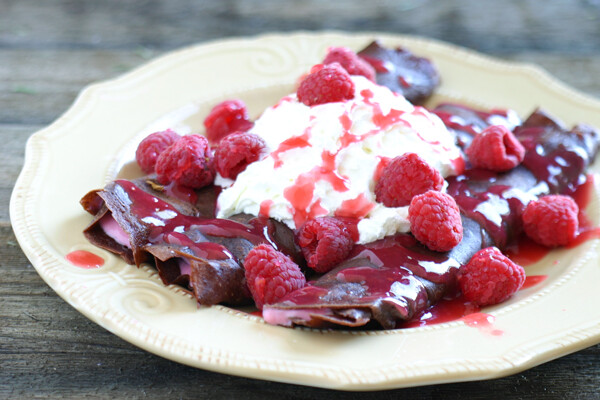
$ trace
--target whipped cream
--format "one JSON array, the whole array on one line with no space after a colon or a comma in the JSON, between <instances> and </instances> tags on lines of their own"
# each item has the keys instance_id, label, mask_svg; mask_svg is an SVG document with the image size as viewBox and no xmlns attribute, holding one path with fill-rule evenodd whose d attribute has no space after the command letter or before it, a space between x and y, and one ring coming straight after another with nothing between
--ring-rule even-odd
<instances>
[{"instance_id":1,"label":"whipped cream","mask_svg":"<svg viewBox=\"0 0 600 400\"><path fill-rule=\"evenodd\" d=\"M264 112L250 131L263 138L266 144L266 151L260 160L251 164L233 181L217 176L215 183L224 188L218 198L218 217L225 218L238 213L259 214L280 220L294 230L307 220L322 216L333 216L358 218L359 243L367 243L395 233L409 231L408 207L389 208L376 202L374 191L377 173L381 170L382 162L408 152L415 152L445 177L459 173L463 161L461 152L455 144L455 137L446 128L439 118L422 107L414 106L402 96L361 76L352 76L355 86L355 98L348 101L323 104L309 107L299 102L295 94L285 97Z\"/></svg>"}]
</instances>

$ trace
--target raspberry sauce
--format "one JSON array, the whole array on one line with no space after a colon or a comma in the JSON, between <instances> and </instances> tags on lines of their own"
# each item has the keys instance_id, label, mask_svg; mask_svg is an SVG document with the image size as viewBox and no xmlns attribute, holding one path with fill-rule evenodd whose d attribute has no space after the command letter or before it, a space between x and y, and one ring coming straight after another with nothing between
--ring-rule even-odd
<instances>
[{"instance_id":1,"label":"raspberry sauce","mask_svg":"<svg viewBox=\"0 0 600 400\"><path fill-rule=\"evenodd\" d=\"M261 202L259 212L259 216L268 217L270 212L270 210L274 202L270 199L268 199Z\"/></svg>"},{"instance_id":2,"label":"raspberry sauce","mask_svg":"<svg viewBox=\"0 0 600 400\"><path fill-rule=\"evenodd\" d=\"M315 198L315 191L317 182L324 182L329 183L334 191L341 193L346 192L351 189L352 182L345 176L338 172L337 159L341 152L353 144L363 142L368 138L381 133L394 126L409 128L422 141L426 143L437 153L442 153L450 151L436 138L423 137L418 130L413 129L409 120L428 120L435 128L435 123L431 120L426 109L418 106L413 108L408 105L399 109L384 110L381 104L374 100L376 94L370 89L364 89L359 92L363 101L351 105L343 110L337 118L341 132L335 149L324 149L321 154L321 163L306 172L299 174L293 184L284 189L284 197L291 204L290 212L293 216L295 226L298 227L308 219L329 214L333 210L326 210L319 204L319 197ZM375 203L369 200L366 194L360 194L356 197L343 200L342 204L336 206L337 210L335 215L356 218L363 218L375 207ZM283 163L280 155L289 150L310 146L311 126L309 126L302 135L284 140L270 155L274 160L275 169L281 167ZM357 107L367 107L371 116L370 121L374 127L367 129L361 134L352 131L354 124L350 114ZM379 173L385 157L380 157L382 162L376 167L375 176ZM462 171L461 161L460 157L453 162Z\"/></svg>"},{"instance_id":3,"label":"raspberry sauce","mask_svg":"<svg viewBox=\"0 0 600 400\"><path fill-rule=\"evenodd\" d=\"M307 129L303 135L292 137L281 142L277 149L270 154L274 161L274 167L279 168L283 163L280 158L280 154L287 151L298 148L307 147L311 146L309 141L310 135L310 131Z\"/></svg>"},{"instance_id":4,"label":"raspberry sauce","mask_svg":"<svg viewBox=\"0 0 600 400\"><path fill-rule=\"evenodd\" d=\"M359 326L374 318L385 328L394 327L391 322L407 317L411 321L402 323L400 327L415 327L461 319L467 324L495 336L500 336L504 332L493 328L493 316L480 313L478 307L460 297L440 297L452 293L456 271L476 250L494 245L505 251L522 265L532 264L551 250L534 244L523 236L521 216L526 204L537 197L552 193L572 194L580 208L580 233L573 246L588 238L600 237L600 230L592 227L585 214L585 209L589 201L593 179L582 174L594 149L586 147L584 128L574 128L575 132L568 132L541 113L537 112L515 130L515 135L524 145L526 153L523 165L504 173L500 173L479 169L468 169L459 176L449 178L447 192L454 197L464 216L477 225L466 242L477 244L477 248L465 248L463 254L445 253L432 253L410 242L415 240L411 235L396 235L365 245L356 245L350 257L337 268L283 299L282 304L270 306L264 319L273 318L274 323L286 322L286 313L297 321L305 321L307 326L319 326L319 320L349 326ZM455 118L452 123L463 132L463 145L467 146L472 136L470 131L477 132L500 119L509 124L510 115L496 110L489 113L470 112L468 108L462 106L460 125ZM548 279L544 274L527 277L523 290L534 287ZM394 112L378 116L375 109L375 124L382 126L399 117ZM481 237L481 248L476 240L480 228L489 235L488 239ZM361 94L368 104L373 94L364 89ZM442 116L448 120L454 117Z\"/></svg>"},{"instance_id":5,"label":"raspberry sauce","mask_svg":"<svg viewBox=\"0 0 600 400\"><path fill-rule=\"evenodd\" d=\"M593 192L595 176L591 174L588 174L584 183L577 187L572 195L580 210L578 216L579 227L576 238L572 242L565 247L568 248L573 248L578 246L586 241L600 238L600 227L594 227L585 210L590 202ZM520 238L512 243L505 251L508 257L518 264L525 266L533 264L544 258L552 249L536 243L521 233Z\"/></svg>"},{"instance_id":6,"label":"raspberry sauce","mask_svg":"<svg viewBox=\"0 0 600 400\"><path fill-rule=\"evenodd\" d=\"M375 204L366 198L366 196L362 193L355 198L343 201L340 207L336 210L335 215L337 217L362 218L366 216L375 206Z\"/></svg>"},{"instance_id":7,"label":"raspberry sauce","mask_svg":"<svg viewBox=\"0 0 600 400\"><path fill-rule=\"evenodd\" d=\"M471 314L479 312L480 308L475 304L468 301L461 295L453 297L446 297L434 306L424 311L410 321L400 324L399 328L412 328L443 323L454 321Z\"/></svg>"},{"instance_id":8,"label":"raspberry sauce","mask_svg":"<svg viewBox=\"0 0 600 400\"><path fill-rule=\"evenodd\" d=\"M220 260L232 258L232 254L225 246L211 242L194 240L194 235L198 234L224 238L243 238L255 245L266 243L270 244L277 249L276 241L271 235L272 229L268 218L260 217L252 219L247 223L243 223L232 220L195 217L181 214L170 204L136 187L132 182L125 180L117 180L115 189L124 204L129 204L129 212L143 224L142 229L147 232L147 241L152 244L161 242L188 247L196 257Z\"/></svg>"},{"instance_id":9,"label":"raspberry sauce","mask_svg":"<svg viewBox=\"0 0 600 400\"><path fill-rule=\"evenodd\" d=\"M85 250L76 250L67 254L65 257L72 265L85 269L92 269L99 268L104 265L105 260L101 257L95 254Z\"/></svg>"},{"instance_id":10,"label":"raspberry sauce","mask_svg":"<svg viewBox=\"0 0 600 400\"><path fill-rule=\"evenodd\" d=\"M549 277L546 275L534 275L530 276L527 276L521 290L529 288L537 285L544 281Z\"/></svg>"},{"instance_id":11,"label":"raspberry sauce","mask_svg":"<svg viewBox=\"0 0 600 400\"><path fill-rule=\"evenodd\" d=\"M390 72L390 70L395 68L393 64L384 61L378 58L373 57L362 54L361 57L362 58L366 61L374 68L377 73L386 73Z\"/></svg>"},{"instance_id":12,"label":"raspberry sauce","mask_svg":"<svg viewBox=\"0 0 600 400\"><path fill-rule=\"evenodd\" d=\"M480 332L490 334L494 336L501 336L505 333L503 331L498 329L494 329L494 323L496 319L493 315L478 312L476 313L470 314L460 318L467 326L477 328Z\"/></svg>"}]
</instances>

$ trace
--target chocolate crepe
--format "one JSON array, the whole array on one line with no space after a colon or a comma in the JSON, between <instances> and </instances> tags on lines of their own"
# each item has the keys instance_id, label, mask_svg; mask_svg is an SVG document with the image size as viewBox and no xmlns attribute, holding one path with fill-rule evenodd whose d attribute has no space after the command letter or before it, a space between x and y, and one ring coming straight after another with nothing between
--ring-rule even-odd
<instances>
[{"instance_id":1,"label":"chocolate crepe","mask_svg":"<svg viewBox=\"0 0 600 400\"><path fill-rule=\"evenodd\" d=\"M405 49L399 47L394 49L389 49L382 46L376 40L358 53L365 60L372 65L376 72L376 82L380 85L386 86L392 90L403 95L408 100L414 104L421 104L430 97L440 82L440 77L435 67L431 61L425 58L417 56Z\"/></svg>"},{"instance_id":2,"label":"chocolate crepe","mask_svg":"<svg viewBox=\"0 0 600 400\"><path fill-rule=\"evenodd\" d=\"M179 284L186 288L191 289L200 304L207 305L222 303L231 304L242 304L250 301L250 294L246 285L242 263L249 250L259 243L268 243L287 254L298 263L302 265L302 258L293 240L293 232L284 225L274 220L246 215L237 215L228 220L214 219L215 189L211 187L191 193L187 188L166 188L157 184L150 178L143 178L135 181L119 180L109 183L104 189L91 191L81 200L82 206L96 217L83 232L90 242L121 256L127 263L139 265L143 262L154 261L160 276L165 284Z\"/></svg>"},{"instance_id":3,"label":"chocolate crepe","mask_svg":"<svg viewBox=\"0 0 600 400\"><path fill-rule=\"evenodd\" d=\"M464 236L460 244L449 253L438 253L428 250L409 235L400 234L369 244L355 247L350 258L320 278L289 294L278 303L264 306L263 315L267 322L282 325L300 325L314 327L340 326L355 327L364 326L375 321L382 327L387 329L396 327L399 322L411 319L439 300L448 289L454 287L456 271L478 250L493 245L503 248L518 236L521 230L520 215L528 201L540 195L551 193L569 193L585 181L585 170L598 152L599 134L587 126L579 125L568 132L561 124L541 111L536 111L514 132L526 149L525 161L518 167L505 173L493 173L489 171L469 169L462 175L449 179L448 193L456 199L462 214ZM489 125L489 121L476 111L459 107L461 117L453 121L463 120L464 126L453 125L453 129L462 129L465 144L470 142L469 136ZM447 106L443 112L450 112Z\"/></svg>"},{"instance_id":4,"label":"chocolate crepe","mask_svg":"<svg viewBox=\"0 0 600 400\"><path fill-rule=\"evenodd\" d=\"M584 171L598 152L598 132L582 124L567 132L562 124L540 111L536 111L514 132L528 150L521 166L502 174L468 168L464 175L449 179L448 191L456 200L461 210L464 235L460 244L449 253L435 253L420 245L411 235L400 234L372 243L355 247L351 256L332 271L289 295L278 304L265 306L264 317L268 322L285 325L325 326L336 325L357 327L375 323L385 328L394 328L399 321L408 320L439 300L455 283L456 270L479 249L493 245L503 248L517 237L520 231L520 215L526 203L536 196L549 193L571 193L585 181ZM277 222L240 215L227 222L214 219L214 206L217 193L213 187L198 191L157 185L150 177L136 181L132 188L127 181L118 181L99 191L92 191L82 199L82 205L96 217L85 233L91 242L121 255L127 262L136 264L153 259L165 284L176 283L192 289L200 304L242 303L249 298L241 264L249 249L261 242L269 242L303 265L291 231ZM439 76L432 63L403 49L387 49L374 42L358 54L375 67L377 82L402 94L415 104L421 102L430 96L439 83ZM474 134L497 122L514 124L514 115L501 111L484 112L453 104L444 104L434 110L456 134L458 145L467 148ZM147 195L147 201L164 201L171 216L166 218L135 212L137 201L131 201L132 190L138 189Z\"/></svg>"}]
</instances>

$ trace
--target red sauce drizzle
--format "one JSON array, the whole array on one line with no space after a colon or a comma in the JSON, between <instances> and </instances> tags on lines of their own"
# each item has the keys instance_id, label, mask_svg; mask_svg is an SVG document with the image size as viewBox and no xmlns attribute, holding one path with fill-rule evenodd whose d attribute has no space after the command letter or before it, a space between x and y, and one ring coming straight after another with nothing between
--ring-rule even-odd
<instances>
[{"instance_id":1,"label":"red sauce drizzle","mask_svg":"<svg viewBox=\"0 0 600 400\"><path fill-rule=\"evenodd\" d=\"M126 180L116 180L115 192L126 202L130 205L130 211L132 215L136 216L148 232L147 240L151 243L163 241L169 243L188 247L196 256L215 259L225 259L233 257L230 251L225 247L217 243L209 242L196 242L185 233L197 231L205 235L233 238L243 238L256 245L267 242L277 249L278 246L270 235L269 220L265 218L256 218L245 224L230 220L188 216L180 213L170 204L136 187L134 183Z\"/></svg>"},{"instance_id":2,"label":"red sauce drizzle","mask_svg":"<svg viewBox=\"0 0 600 400\"><path fill-rule=\"evenodd\" d=\"M374 172L373 179L376 183L380 179L383 172L383 169L388 165L391 160L391 158L387 157L379 156L379 163L378 163Z\"/></svg>"},{"instance_id":3,"label":"red sauce drizzle","mask_svg":"<svg viewBox=\"0 0 600 400\"><path fill-rule=\"evenodd\" d=\"M585 210L592 196L594 184L594 176L590 174L584 183L578 187L572 195L579 207L580 211L578 215L579 225L577 236L566 248L573 248L578 246L588 240L600 238L600 227L594 227ZM536 263L549 254L552 249L536 243L523 234L521 238L508 248L505 252L514 262L522 266L526 266Z\"/></svg>"},{"instance_id":4,"label":"red sauce drizzle","mask_svg":"<svg viewBox=\"0 0 600 400\"><path fill-rule=\"evenodd\" d=\"M101 257L95 254L85 250L76 250L67 254L65 257L69 262L75 266L85 269L93 269L98 268L104 265L105 260Z\"/></svg>"},{"instance_id":5,"label":"red sauce drizzle","mask_svg":"<svg viewBox=\"0 0 600 400\"><path fill-rule=\"evenodd\" d=\"M521 290L529 288L539 284L547 279L549 277L546 275L533 275L531 276L527 276L525 280L524 284L521 289Z\"/></svg>"},{"instance_id":6,"label":"red sauce drizzle","mask_svg":"<svg viewBox=\"0 0 600 400\"><path fill-rule=\"evenodd\" d=\"M406 112L402 110L391 109L385 116L379 103L373 101L374 94L370 89L365 89L360 92L365 104L369 105L373 111L372 120L376 128L362 135L355 135L351 133L352 121L347 111L338 118L343 131L339 139L340 145L336 152L323 151L321 155L322 163L311 170L298 176L293 184L284 190L284 196L291 204L290 212L292 213L296 226L299 226L307 220L310 215L325 215L328 213L319 205L313 204L314 191L316 182L322 180L329 182L336 192L346 192L349 188L348 178L337 173L335 162L337 155L351 144L362 141L366 138L378 133L392 125L400 124L410 128L410 123L403 118ZM375 206L362 195L356 198L345 200L336 214L338 216L363 218ZM271 155L275 160L275 168L280 167L282 163L278 155L293 148L310 146L309 140L309 128L303 135L285 140ZM422 107L416 107L412 113L416 115L425 115L426 110ZM464 160L461 158L456 160L456 169L460 170L464 169ZM374 175L380 174L385 162L383 156ZM435 146L440 145L439 141L428 141L415 132L423 141Z\"/></svg>"},{"instance_id":7,"label":"red sauce drizzle","mask_svg":"<svg viewBox=\"0 0 600 400\"><path fill-rule=\"evenodd\" d=\"M375 206L374 203L367 199L365 195L361 192L356 198L343 201L339 208L335 211L335 216L338 217L364 218Z\"/></svg>"},{"instance_id":8,"label":"red sauce drizzle","mask_svg":"<svg viewBox=\"0 0 600 400\"><path fill-rule=\"evenodd\" d=\"M497 329L493 329L495 320L496 318L490 314L480 313L473 313L460 318L460 320L464 321L467 326L472 327L478 328L480 332L490 334L494 336L500 336L505 333L501 330Z\"/></svg>"},{"instance_id":9,"label":"red sauce drizzle","mask_svg":"<svg viewBox=\"0 0 600 400\"><path fill-rule=\"evenodd\" d=\"M585 209L589 203L592 197L596 176L592 174L587 174L585 183L579 186L572 196L578 205L580 210L578 215L579 227L577 236L573 242L566 246L568 248L573 248L588 240L596 239L600 239L600 227L594 227L592 222L587 215Z\"/></svg>"},{"instance_id":10,"label":"red sauce drizzle","mask_svg":"<svg viewBox=\"0 0 600 400\"><path fill-rule=\"evenodd\" d=\"M377 73L386 73L390 72L389 68L386 65L385 61L382 60L377 58L372 57L365 55L361 55L360 57L364 59L366 61L374 68ZM391 66L393 68L394 68L392 64Z\"/></svg>"},{"instance_id":11,"label":"red sauce drizzle","mask_svg":"<svg viewBox=\"0 0 600 400\"><path fill-rule=\"evenodd\" d=\"M165 191L169 196L174 197L180 200L185 201L191 204L195 204L197 202L198 196L195 190L184 186L178 185L174 183L165 186Z\"/></svg>"},{"instance_id":12,"label":"red sauce drizzle","mask_svg":"<svg viewBox=\"0 0 600 400\"><path fill-rule=\"evenodd\" d=\"M280 154L287 151L292 149L299 148L307 147L311 146L309 142L310 135L310 131L307 129L303 135L297 136L289 138L280 143L277 149L270 154L274 159L274 167L277 168L281 167L282 163L280 158Z\"/></svg>"},{"instance_id":13,"label":"red sauce drizzle","mask_svg":"<svg viewBox=\"0 0 600 400\"><path fill-rule=\"evenodd\" d=\"M373 102L373 97L374 95L372 91L368 89L363 89L360 93L363 98L365 103L371 106L373 110L373 116L372 120L378 129L368 134L376 133L386 128L393 124L401 123L403 125L407 127L411 127L409 123L401 117L407 112L401 110L391 109L388 114L384 115L379 103ZM363 136L367 136L369 134Z\"/></svg>"},{"instance_id":14,"label":"red sauce drizzle","mask_svg":"<svg viewBox=\"0 0 600 400\"><path fill-rule=\"evenodd\" d=\"M268 217L270 212L270 210L274 202L271 198L266 200L262 201L260 205L259 216L263 216Z\"/></svg>"},{"instance_id":15,"label":"red sauce drizzle","mask_svg":"<svg viewBox=\"0 0 600 400\"><path fill-rule=\"evenodd\" d=\"M398 76L398 80L401 86L405 88L409 88L412 86L410 82L403 76Z\"/></svg>"},{"instance_id":16,"label":"red sauce drizzle","mask_svg":"<svg viewBox=\"0 0 600 400\"><path fill-rule=\"evenodd\" d=\"M323 151L321 155L322 163L309 171L299 175L294 184L284 189L284 197L291 203L292 207L291 212L294 217L295 225L298 227L307 220L320 216L325 215L329 212L321 206L319 201L312 203L314 192L316 182L322 180L329 182L335 191L344 192L349 189L348 182L348 178L337 173L335 162L337 155L341 149L334 153L327 151ZM343 122L340 116L343 127L347 123Z\"/></svg>"},{"instance_id":17,"label":"red sauce drizzle","mask_svg":"<svg viewBox=\"0 0 600 400\"><path fill-rule=\"evenodd\" d=\"M504 252L512 261L524 267L537 263L549 253L550 249L542 245L536 243L523 234L522 237L515 243L508 248Z\"/></svg>"},{"instance_id":18,"label":"red sauce drizzle","mask_svg":"<svg viewBox=\"0 0 600 400\"><path fill-rule=\"evenodd\" d=\"M466 164L465 159L461 156L457 158L453 160L452 159L452 164L455 171L456 171L456 175L460 175L463 174L466 168Z\"/></svg>"},{"instance_id":19,"label":"red sauce drizzle","mask_svg":"<svg viewBox=\"0 0 600 400\"><path fill-rule=\"evenodd\" d=\"M467 315L466 315L459 319L465 322L466 325L471 327L484 326L489 326L495 321L495 317L489 314L477 312Z\"/></svg>"},{"instance_id":20,"label":"red sauce drizzle","mask_svg":"<svg viewBox=\"0 0 600 400\"><path fill-rule=\"evenodd\" d=\"M279 107L283 104L289 102L290 102L294 99L293 98L292 96L285 96L277 103L273 106L272 105L272 109L275 109Z\"/></svg>"},{"instance_id":21,"label":"red sauce drizzle","mask_svg":"<svg viewBox=\"0 0 600 400\"><path fill-rule=\"evenodd\" d=\"M478 313L480 309L477 305L467 300L460 294L459 296L452 298L446 298L432 307L424 311L421 315L416 317L412 320L401 325L402 328L411 328L437 324L444 323L457 320L473 313Z\"/></svg>"}]
</instances>

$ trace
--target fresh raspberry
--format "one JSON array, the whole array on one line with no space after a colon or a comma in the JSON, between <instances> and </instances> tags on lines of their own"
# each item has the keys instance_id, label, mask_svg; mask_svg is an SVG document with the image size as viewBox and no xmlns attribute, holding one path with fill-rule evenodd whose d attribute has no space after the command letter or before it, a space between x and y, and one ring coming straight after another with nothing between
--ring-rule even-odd
<instances>
[{"instance_id":1,"label":"fresh raspberry","mask_svg":"<svg viewBox=\"0 0 600 400\"><path fill-rule=\"evenodd\" d=\"M228 135L221 140L215 154L215 162L216 170L225 178L235 179L239 173L243 171L251 163L258 160L262 151L266 146L265 142L257 135L245 132L237 132Z\"/></svg>"},{"instance_id":2,"label":"fresh raspberry","mask_svg":"<svg viewBox=\"0 0 600 400\"><path fill-rule=\"evenodd\" d=\"M244 132L250 129L254 125L249 119L248 111L243 101L239 100L227 100L216 105L205 119L204 124L206 131L206 136L211 143L218 143L220 139L231 133L238 131Z\"/></svg>"},{"instance_id":3,"label":"fresh raspberry","mask_svg":"<svg viewBox=\"0 0 600 400\"><path fill-rule=\"evenodd\" d=\"M481 306L497 304L508 298L522 287L525 281L526 275L524 269L505 256L496 247L489 247L479 251L471 258L467 264L461 266L457 276L458 282L463 294L468 300Z\"/></svg>"},{"instance_id":4,"label":"fresh raspberry","mask_svg":"<svg viewBox=\"0 0 600 400\"><path fill-rule=\"evenodd\" d=\"M153 173L155 168L157 158L165 149L181 138L175 131L169 130L152 133L142 140L138 146L136 152L136 161L144 173Z\"/></svg>"},{"instance_id":5,"label":"fresh raspberry","mask_svg":"<svg viewBox=\"0 0 600 400\"><path fill-rule=\"evenodd\" d=\"M315 219L307 221L299 230L297 236L297 242L301 249L309 267L320 273L327 272L346 258L352 249L354 243L352 239L352 235L344 223L332 217L319 217Z\"/></svg>"},{"instance_id":6,"label":"fresh raspberry","mask_svg":"<svg viewBox=\"0 0 600 400\"><path fill-rule=\"evenodd\" d=\"M422 194L414 196L410 203L409 210L409 218L411 230L416 239L425 245L431 250L443 252L448 251L455 247L462 240L463 230L459 209L455 201L450 195L437 191L431 190Z\"/></svg>"},{"instance_id":7,"label":"fresh raspberry","mask_svg":"<svg viewBox=\"0 0 600 400\"><path fill-rule=\"evenodd\" d=\"M350 49L345 47L332 47L328 49L328 52L322 64L329 64L337 62L351 75L361 75L374 82L375 80L375 69L366 61Z\"/></svg>"},{"instance_id":8,"label":"fresh raspberry","mask_svg":"<svg viewBox=\"0 0 600 400\"><path fill-rule=\"evenodd\" d=\"M348 72L338 63L331 63L333 64L315 66L300 84L297 93L298 99L305 105L310 106L353 99L354 97L354 84Z\"/></svg>"},{"instance_id":9,"label":"fresh raspberry","mask_svg":"<svg viewBox=\"0 0 600 400\"><path fill-rule=\"evenodd\" d=\"M215 174L212 153L209 146L208 141L205 137L198 135L186 135L163 151L158 158L156 165L157 180L162 184L167 184L172 182L192 188L199 188L212 183Z\"/></svg>"},{"instance_id":10,"label":"fresh raspberry","mask_svg":"<svg viewBox=\"0 0 600 400\"><path fill-rule=\"evenodd\" d=\"M264 304L272 304L277 302L287 294L295 290L302 288L306 284L306 280L298 265L294 263L291 259L284 254L276 250L272 246L265 244L261 244L249 251L244 261L245 275L247 283L257 308L262 309Z\"/></svg>"},{"instance_id":11,"label":"fresh raspberry","mask_svg":"<svg viewBox=\"0 0 600 400\"><path fill-rule=\"evenodd\" d=\"M525 153L525 149L509 129L502 125L493 125L485 129L474 137L470 145L465 151L471 163L474 167L487 169L500 172L509 170L517 166L523 161Z\"/></svg>"},{"instance_id":12,"label":"fresh raspberry","mask_svg":"<svg viewBox=\"0 0 600 400\"><path fill-rule=\"evenodd\" d=\"M576 236L579 225L578 220L578 216L579 208L577 204L571 197L563 195L548 195L540 198L536 201L529 202L522 215L523 225L525 233L537 243L550 247L562 246L570 243Z\"/></svg>"},{"instance_id":13,"label":"fresh raspberry","mask_svg":"<svg viewBox=\"0 0 600 400\"><path fill-rule=\"evenodd\" d=\"M380 177L376 184L375 189L376 200L388 207L399 207L409 205L412 198L416 195L424 193L429 190L440 191L443 186L444 180L439 171L432 167L424 160L415 153L406 153L391 160L383 169Z\"/></svg>"}]
</instances>

